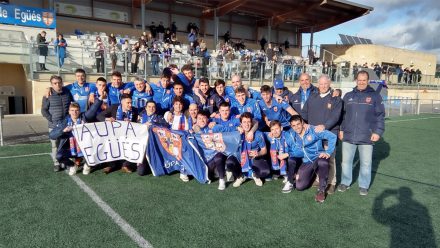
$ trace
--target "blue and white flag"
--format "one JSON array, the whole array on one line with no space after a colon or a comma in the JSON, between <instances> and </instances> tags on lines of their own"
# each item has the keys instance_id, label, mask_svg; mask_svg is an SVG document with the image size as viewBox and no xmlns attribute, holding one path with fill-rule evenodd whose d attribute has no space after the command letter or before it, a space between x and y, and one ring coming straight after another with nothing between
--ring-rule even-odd
<instances>
[{"instance_id":1,"label":"blue and white flag","mask_svg":"<svg viewBox=\"0 0 440 248\"><path fill-rule=\"evenodd\" d=\"M148 142L146 152L146 157L154 176L159 176L171 173L171 172L184 170L188 175L192 175L199 183L206 183L209 181L208 176L208 169L200 153L196 142L185 132L180 132L157 126L153 126L149 129L148 136Z\"/></svg>"},{"instance_id":2,"label":"blue and white flag","mask_svg":"<svg viewBox=\"0 0 440 248\"><path fill-rule=\"evenodd\" d=\"M212 160L215 155L220 152L227 156L235 156L239 158L241 140L239 132L235 131L234 132L218 133L197 134L195 137L200 148L200 150L203 154L206 163Z\"/></svg>"}]
</instances>

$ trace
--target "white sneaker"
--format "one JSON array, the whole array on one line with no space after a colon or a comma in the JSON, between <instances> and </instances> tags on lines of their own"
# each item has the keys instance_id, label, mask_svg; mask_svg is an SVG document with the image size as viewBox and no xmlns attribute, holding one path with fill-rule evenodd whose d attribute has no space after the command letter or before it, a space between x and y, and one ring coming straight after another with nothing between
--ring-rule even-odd
<instances>
[{"instance_id":1,"label":"white sneaker","mask_svg":"<svg viewBox=\"0 0 440 248\"><path fill-rule=\"evenodd\" d=\"M90 174L91 170L91 167L87 165L89 164L85 163L84 164L82 173L84 174L82 175L86 175Z\"/></svg>"},{"instance_id":2,"label":"white sneaker","mask_svg":"<svg viewBox=\"0 0 440 248\"><path fill-rule=\"evenodd\" d=\"M253 179L256 185L260 187L263 186L263 183L261 179L253 176Z\"/></svg>"},{"instance_id":3,"label":"white sneaker","mask_svg":"<svg viewBox=\"0 0 440 248\"><path fill-rule=\"evenodd\" d=\"M227 182L231 182L234 181L233 173L230 171L226 171L226 180Z\"/></svg>"},{"instance_id":4,"label":"white sneaker","mask_svg":"<svg viewBox=\"0 0 440 248\"><path fill-rule=\"evenodd\" d=\"M189 177L186 175L181 173L180 175L180 179L184 182L189 182Z\"/></svg>"},{"instance_id":5,"label":"white sneaker","mask_svg":"<svg viewBox=\"0 0 440 248\"><path fill-rule=\"evenodd\" d=\"M245 178L244 177L241 177L237 178L233 184L233 187L240 187L242 183L246 182L245 181Z\"/></svg>"},{"instance_id":6,"label":"white sneaker","mask_svg":"<svg viewBox=\"0 0 440 248\"><path fill-rule=\"evenodd\" d=\"M290 193L292 190L294 185L289 182L286 182L283 188L282 189L282 193Z\"/></svg>"},{"instance_id":7,"label":"white sneaker","mask_svg":"<svg viewBox=\"0 0 440 248\"><path fill-rule=\"evenodd\" d=\"M71 176L75 175L76 174L78 169L78 165L73 165L75 166L71 166L69 169L68 175L69 174Z\"/></svg>"},{"instance_id":8,"label":"white sneaker","mask_svg":"<svg viewBox=\"0 0 440 248\"><path fill-rule=\"evenodd\" d=\"M286 176L283 177L283 182L284 184L288 182L288 177Z\"/></svg>"},{"instance_id":9,"label":"white sneaker","mask_svg":"<svg viewBox=\"0 0 440 248\"><path fill-rule=\"evenodd\" d=\"M225 190L225 179L219 179L219 183L218 190L222 190L221 191Z\"/></svg>"}]
</instances>

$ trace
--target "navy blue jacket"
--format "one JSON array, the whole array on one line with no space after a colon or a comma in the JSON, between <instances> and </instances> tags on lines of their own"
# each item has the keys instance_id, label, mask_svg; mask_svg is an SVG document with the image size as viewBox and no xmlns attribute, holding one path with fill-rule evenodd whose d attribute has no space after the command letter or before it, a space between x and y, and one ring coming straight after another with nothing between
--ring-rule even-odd
<instances>
[{"instance_id":1,"label":"navy blue jacket","mask_svg":"<svg viewBox=\"0 0 440 248\"><path fill-rule=\"evenodd\" d=\"M68 123L68 117L67 115L64 119L56 123L56 125L53 129L49 134L49 138L53 140L60 139L58 150L58 151L62 149L69 139L70 135L70 133L65 133L63 130L67 127ZM95 100L95 101L86 112L82 113L81 112L80 118L85 121L85 123L89 122L93 122L95 119L96 114L98 110L101 107L102 101L98 99Z\"/></svg>"},{"instance_id":2,"label":"navy blue jacket","mask_svg":"<svg viewBox=\"0 0 440 248\"><path fill-rule=\"evenodd\" d=\"M294 93L290 101L290 103L296 112L302 116L302 109L301 107L302 97L301 95L302 89L301 86L295 94ZM311 94L314 93L318 92L318 88L312 85L306 90L309 92L310 92L309 96L309 98Z\"/></svg>"},{"instance_id":3,"label":"navy blue jacket","mask_svg":"<svg viewBox=\"0 0 440 248\"><path fill-rule=\"evenodd\" d=\"M371 137L372 133L382 136L385 129L385 125L384 121L385 111L382 99L379 93L375 91L372 87L368 86L365 90L359 91L356 86L352 91L344 95L344 115L340 130L343 131L343 141L354 144L372 144Z\"/></svg>"},{"instance_id":4,"label":"navy blue jacket","mask_svg":"<svg viewBox=\"0 0 440 248\"><path fill-rule=\"evenodd\" d=\"M315 126L320 125L324 125L326 130L328 130L337 135L339 130L339 126L341 118L343 103L341 98L332 96L333 91L330 91L329 94L322 98L319 93L312 93L309 97L304 106L302 110L302 118L310 124Z\"/></svg>"}]
</instances>

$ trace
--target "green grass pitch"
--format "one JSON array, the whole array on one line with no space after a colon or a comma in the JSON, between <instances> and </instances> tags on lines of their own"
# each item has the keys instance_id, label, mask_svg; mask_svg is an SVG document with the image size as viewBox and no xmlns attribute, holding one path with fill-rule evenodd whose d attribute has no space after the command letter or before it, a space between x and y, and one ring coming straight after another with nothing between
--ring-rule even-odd
<instances>
[{"instance_id":1,"label":"green grass pitch","mask_svg":"<svg viewBox=\"0 0 440 248\"><path fill-rule=\"evenodd\" d=\"M385 136L374 147L373 180L369 195L365 197L359 195L356 170L354 183L347 192L330 195L322 205L314 201L315 187L303 192L293 191L289 194L281 194L282 180L271 181L259 188L250 180L239 188L234 188L230 184L224 192L217 191L217 182L203 186L194 180L183 184L176 175L157 177L151 175L140 177L134 173L129 175L118 172L105 175L99 170L87 176L77 175L147 240L155 247L362 247L440 247L440 237L440 116L423 115L387 119ZM52 164L49 155L27 157L0 158L0 247L133 247L137 246L77 185L66 173L52 173ZM0 157L49 152L49 143L11 146L0 148Z\"/></svg>"}]
</instances>

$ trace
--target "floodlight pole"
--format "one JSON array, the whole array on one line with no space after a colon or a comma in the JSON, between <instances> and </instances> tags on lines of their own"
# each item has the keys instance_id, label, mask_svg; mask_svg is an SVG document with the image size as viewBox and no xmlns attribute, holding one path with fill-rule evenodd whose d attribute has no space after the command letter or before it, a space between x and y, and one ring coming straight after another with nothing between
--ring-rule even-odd
<instances>
[{"instance_id":1,"label":"floodlight pole","mask_svg":"<svg viewBox=\"0 0 440 248\"><path fill-rule=\"evenodd\" d=\"M216 51L217 49L218 40L219 26L219 19L217 15L217 9L214 8L214 38L214 46Z\"/></svg>"},{"instance_id":2,"label":"floodlight pole","mask_svg":"<svg viewBox=\"0 0 440 248\"><path fill-rule=\"evenodd\" d=\"M269 18L268 21L268 43L271 43L271 30L272 22L272 18Z\"/></svg>"}]
</instances>

